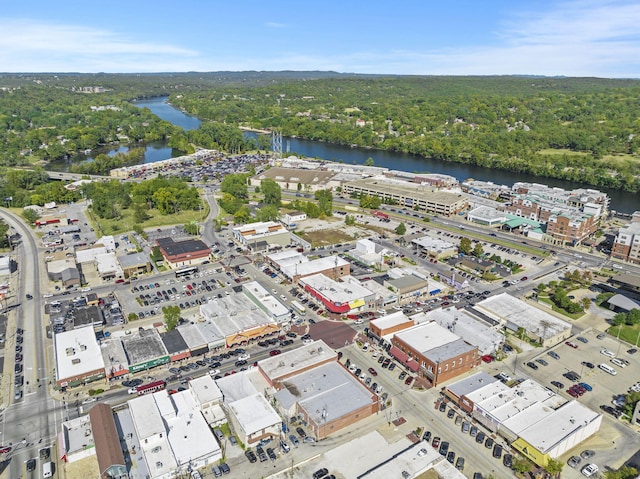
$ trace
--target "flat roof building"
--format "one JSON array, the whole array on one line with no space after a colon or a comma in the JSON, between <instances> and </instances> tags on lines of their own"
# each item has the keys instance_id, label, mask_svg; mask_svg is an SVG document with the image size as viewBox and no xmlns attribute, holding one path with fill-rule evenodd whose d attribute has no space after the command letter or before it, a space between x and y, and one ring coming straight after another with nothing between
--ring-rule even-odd
<instances>
[{"instance_id":1,"label":"flat roof building","mask_svg":"<svg viewBox=\"0 0 640 479\"><path fill-rule=\"evenodd\" d=\"M290 280L296 283L302 278L317 274L323 274L332 279L336 280L350 274L350 263L341 257L335 256L327 256L308 261L284 265L280 268L283 274Z\"/></svg>"},{"instance_id":2,"label":"flat roof building","mask_svg":"<svg viewBox=\"0 0 640 479\"><path fill-rule=\"evenodd\" d=\"M154 328L147 329L139 328L135 333L123 336L121 340L127 356L129 365L129 372L133 373L152 368L170 362L169 354L162 340L158 331Z\"/></svg>"},{"instance_id":3,"label":"flat roof building","mask_svg":"<svg viewBox=\"0 0 640 479\"><path fill-rule=\"evenodd\" d=\"M274 180L283 190L298 191L299 185L302 190L306 192L313 192L324 189L330 189L339 186L339 182L331 180L335 176L334 172L315 169L287 168L278 166L274 166L249 179L251 185L255 186L259 186L263 180L268 178Z\"/></svg>"},{"instance_id":4,"label":"flat roof building","mask_svg":"<svg viewBox=\"0 0 640 479\"><path fill-rule=\"evenodd\" d=\"M85 383L103 379L105 375L105 364L93 328L81 328L54 334L54 343L56 366L56 383L58 387L74 387Z\"/></svg>"},{"instance_id":5,"label":"flat roof building","mask_svg":"<svg viewBox=\"0 0 640 479\"><path fill-rule=\"evenodd\" d=\"M160 250L167 265L171 268L177 268L187 266L199 265L208 260L210 256L210 249L202 240L188 240L176 242L170 237L156 239L156 243Z\"/></svg>"},{"instance_id":6,"label":"flat roof building","mask_svg":"<svg viewBox=\"0 0 640 479\"><path fill-rule=\"evenodd\" d=\"M564 341L571 336L571 325L551 314L534 306L527 302L514 297L506 293L502 293L483 300L476 304L475 308L482 313L498 321L507 328L513 331L523 328L529 338L538 342L543 346L548 347Z\"/></svg>"},{"instance_id":7,"label":"flat roof building","mask_svg":"<svg viewBox=\"0 0 640 479\"><path fill-rule=\"evenodd\" d=\"M342 282L335 281L322 274L314 274L300 279L300 283L308 293L321 302L328 312L341 314L363 307L369 303L372 303L375 299L374 295L367 289L360 285L359 281L348 281L349 276L345 277Z\"/></svg>"},{"instance_id":8,"label":"flat roof building","mask_svg":"<svg viewBox=\"0 0 640 479\"><path fill-rule=\"evenodd\" d=\"M272 384L276 385L283 382L289 377L298 374L325 363L330 362L337 361L337 353L322 340L317 340L276 356L269 357L258 362L259 369L268 381Z\"/></svg>"},{"instance_id":9,"label":"flat roof building","mask_svg":"<svg viewBox=\"0 0 640 479\"><path fill-rule=\"evenodd\" d=\"M429 292L429 286L428 281L412 274L408 274L397 278L392 278L385 281L383 285L391 289L397 296L399 304L420 300L428 296Z\"/></svg>"},{"instance_id":10,"label":"flat roof building","mask_svg":"<svg viewBox=\"0 0 640 479\"><path fill-rule=\"evenodd\" d=\"M289 232L280 222L269 221L267 222L257 222L234 227L232 231L233 237L236 243L247 246L263 241L270 245L276 245L285 246L291 244L291 236Z\"/></svg>"},{"instance_id":11,"label":"flat roof building","mask_svg":"<svg viewBox=\"0 0 640 479\"><path fill-rule=\"evenodd\" d=\"M136 253L116 256L123 272L125 278L129 278L137 275L146 273L151 271L151 264L146 254L141 252L142 253Z\"/></svg>"},{"instance_id":12,"label":"flat roof building","mask_svg":"<svg viewBox=\"0 0 640 479\"><path fill-rule=\"evenodd\" d=\"M413 239L411 242L416 250L432 258L438 259L453 256L458 253L458 247L452 243L436 237L426 235L421 237Z\"/></svg>"},{"instance_id":13,"label":"flat roof building","mask_svg":"<svg viewBox=\"0 0 640 479\"><path fill-rule=\"evenodd\" d=\"M257 393L252 395L244 397L235 401L227 403L227 409L229 414L229 418L235 432L243 444L252 445L258 442L262 439L279 437L282 427L282 419L261 393Z\"/></svg>"}]
</instances>

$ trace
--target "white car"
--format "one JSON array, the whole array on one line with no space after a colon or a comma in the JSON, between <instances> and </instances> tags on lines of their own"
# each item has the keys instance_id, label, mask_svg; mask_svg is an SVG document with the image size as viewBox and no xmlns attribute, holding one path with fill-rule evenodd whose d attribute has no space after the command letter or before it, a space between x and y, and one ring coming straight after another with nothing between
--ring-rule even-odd
<instances>
[{"instance_id":1,"label":"white car","mask_svg":"<svg viewBox=\"0 0 640 479\"><path fill-rule=\"evenodd\" d=\"M285 301L287 300L287 297L283 294L279 296L281 297L280 298Z\"/></svg>"},{"instance_id":2,"label":"white car","mask_svg":"<svg viewBox=\"0 0 640 479\"><path fill-rule=\"evenodd\" d=\"M600 353L606 356L611 358L615 358L616 354L611 351L605 348L604 347L601 351L600 349Z\"/></svg>"},{"instance_id":3,"label":"white car","mask_svg":"<svg viewBox=\"0 0 640 479\"><path fill-rule=\"evenodd\" d=\"M213 377L214 376L220 374L220 370L218 369L214 369L209 371L209 375Z\"/></svg>"},{"instance_id":4,"label":"white car","mask_svg":"<svg viewBox=\"0 0 640 479\"><path fill-rule=\"evenodd\" d=\"M238 358L240 360L246 360L250 359L250 354L248 353L243 353L245 354L241 354Z\"/></svg>"},{"instance_id":5,"label":"white car","mask_svg":"<svg viewBox=\"0 0 640 479\"><path fill-rule=\"evenodd\" d=\"M91 288L89 287L85 287L81 289L81 292L90 292L91 290Z\"/></svg>"},{"instance_id":6,"label":"white car","mask_svg":"<svg viewBox=\"0 0 640 479\"><path fill-rule=\"evenodd\" d=\"M53 297L53 294L49 293L47 293L42 296L45 298L49 298Z\"/></svg>"},{"instance_id":7,"label":"white car","mask_svg":"<svg viewBox=\"0 0 640 479\"><path fill-rule=\"evenodd\" d=\"M303 342L304 345L310 344L314 342L314 340L309 338L308 339L304 339Z\"/></svg>"},{"instance_id":8,"label":"white car","mask_svg":"<svg viewBox=\"0 0 640 479\"><path fill-rule=\"evenodd\" d=\"M590 463L583 467L581 471L582 474L587 477L590 477L595 474L598 473L599 469L597 465L592 463Z\"/></svg>"}]
</instances>

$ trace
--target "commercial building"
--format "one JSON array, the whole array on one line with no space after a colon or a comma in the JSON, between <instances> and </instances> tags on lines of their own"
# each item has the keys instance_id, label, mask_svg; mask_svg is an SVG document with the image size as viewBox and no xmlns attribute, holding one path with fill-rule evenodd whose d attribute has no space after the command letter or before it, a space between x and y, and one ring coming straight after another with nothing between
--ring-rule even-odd
<instances>
[{"instance_id":1,"label":"commercial building","mask_svg":"<svg viewBox=\"0 0 640 479\"><path fill-rule=\"evenodd\" d=\"M383 246L379 245L368 239L361 239L356 241L355 248L347 251L346 254L350 257L354 259L359 263L369 266L382 265L384 261L384 255L388 252Z\"/></svg>"},{"instance_id":2,"label":"commercial building","mask_svg":"<svg viewBox=\"0 0 640 479\"><path fill-rule=\"evenodd\" d=\"M305 261L282 265L280 269L285 276L295 284L302 278L318 274L322 274L329 278L336 280L350 274L350 263L344 259L338 256L330 256L318 258L310 261L304 255Z\"/></svg>"},{"instance_id":3,"label":"commercial building","mask_svg":"<svg viewBox=\"0 0 640 479\"><path fill-rule=\"evenodd\" d=\"M383 177L375 177L349 182L343 184L343 194L348 195L353 194L375 196L384 200L393 201L402 206L409 208L413 208L436 214L447 216L455 215L467 207L467 198L461 194L436 190L431 186L390 179Z\"/></svg>"},{"instance_id":4,"label":"commercial building","mask_svg":"<svg viewBox=\"0 0 640 479\"><path fill-rule=\"evenodd\" d=\"M469 371L479 364L478 348L466 342L455 334L434 322L430 322L417 325L395 334L391 342L393 346L389 352L412 369L417 370L420 377L424 379L433 387Z\"/></svg>"},{"instance_id":5,"label":"commercial building","mask_svg":"<svg viewBox=\"0 0 640 479\"><path fill-rule=\"evenodd\" d=\"M274 166L266 170L251 178L249 181L252 186L259 186L263 180L268 178L273 180L284 190L310 192L327 189L332 189L339 186L339 181L331 181L335 175L334 172L315 169L287 168L278 166Z\"/></svg>"},{"instance_id":6,"label":"commercial building","mask_svg":"<svg viewBox=\"0 0 640 479\"><path fill-rule=\"evenodd\" d=\"M453 243L444 240L439 237L434 237L428 235L411 240L414 250L415 250L429 257L429 258L440 259L453 256L458 253L458 247Z\"/></svg>"},{"instance_id":7,"label":"commercial building","mask_svg":"<svg viewBox=\"0 0 640 479\"><path fill-rule=\"evenodd\" d=\"M299 279L299 283L303 286L304 290L321 303L327 311L331 313L342 314L371 305L375 304L375 295L361 285L359 281L349 276L344 277L342 282L335 281L322 274L316 274Z\"/></svg>"},{"instance_id":8,"label":"commercial building","mask_svg":"<svg viewBox=\"0 0 640 479\"><path fill-rule=\"evenodd\" d=\"M130 373L135 373L143 370L147 370L170 362L169 354L162 340L158 331L154 328L147 329L139 328L135 333L123 335L121 339L128 361Z\"/></svg>"},{"instance_id":9,"label":"commercial building","mask_svg":"<svg viewBox=\"0 0 640 479\"><path fill-rule=\"evenodd\" d=\"M504 212L489 206L480 206L475 208L467 213L467 220L477 224L488 226L497 226L501 225L507 221L508 217Z\"/></svg>"},{"instance_id":10,"label":"commercial building","mask_svg":"<svg viewBox=\"0 0 640 479\"><path fill-rule=\"evenodd\" d=\"M428 296L429 292L429 286L428 281L412 274L411 274L397 278L386 280L383 285L387 287L397 295L398 301L401 304L420 300Z\"/></svg>"},{"instance_id":11,"label":"commercial building","mask_svg":"<svg viewBox=\"0 0 640 479\"><path fill-rule=\"evenodd\" d=\"M285 246L291 244L291 236L289 232L280 222L269 221L267 222L258 222L234 227L232 231L233 239L240 245L247 247L251 247L256 245L261 242L265 242L269 246Z\"/></svg>"},{"instance_id":12,"label":"commercial building","mask_svg":"<svg viewBox=\"0 0 640 479\"><path fill-rule=\"evenodd\" d=\"M140 447L140 454L152 479L167 479L175 477L176 472L194 470L218 462L222 457L221 449L210 428L201 413L190 391L183 391L170 395L164 390L127 401Z\"/></svg>"},{"instance_id":13,"label":"commercial building","mask_svg":"<svg viewBox=\"0 0 640 479\"><path fill-rule=\"evenodd\" d=\"M330 361L289 377L281 383L282 389L278 390L273 397L276 405L287 422L294 417L300 417L307 425L306 432L317 439L322 439L346 427L356 423L376 413L379 408L378 397L368 389L341 365L334 361Z\"/></svg>"},{"instance_id":14,"label":"commercial building","mask_svg":"<svg viewBox=\"0 0 640 479\"><path fill-rule=\"evenodd\" d=\"M80 328L59 333L54 335L54 341L56 385L61 388L73 387L90 382L105 379L105 365L93 328Z\"/></svg>"},{"instance_id":15,"label":"commercial building","mask_svg":"<svg viewBox=\"0 0 640 479\"><path fill-rule=\"evenodd\" d=\"M291 377L305 372L324 364L337 361L337 353L322 340L317 340L276 356L269 357L258 362L258 367L260 372L271 385L277 389L285 388L285 382Z\"/></svg>"},{"instance_id":16,"label":"commercial building","mask_svg":"<svg viewBox=\"0 0 640 479\"><path fill-rule=\"evenodd\" d=\"M156 243L159 248L167 266L171 268L177 268L185 266L192 266L201 264L209 260L210 254L210 250L205 243L200 240L189 240L176 242L170 237L156 239Z\"/></svg>"},{"instance_id":17,"label":"commercial building","mask_svg":"<svg viewBox=\"0 0 640 479\"><path fill-rule=\"evenodd\" d=\"M260 441L261 439L279 437L279 434L282 429L282 419L261 393L256 393L226 404L230 422L231 422L234 432L238 435L240 440L243 444L252 445Z\"/></svg>"},{"instance_id":18,"label":"commercial building","mask_svg":"<svg viewBox=\"0 0 640 479\"><path fill-rule=\"evenodd\" d=\"M286 227L291 228L295 227L297 223L298 223L307 219L307 214L303 212L296 211L286 213L281 216L281 221Z\"/></svg>"},{"instance_id":19,"label":"commercial building","mask_svg":"<svg viewBox=\"0 0 640 479\"><path fill-rule=\"evenodd\" d=\"M369 336L381 342L381 344L390 344L394 334L414 326L416 324L412 318L408 317L401 311L398 311L393 313L371 320L369 326Z\"/></svg>"},{"instance_id":20,"label":"commercial building","mask_svg":"<svg viewBox=\"0 0 640 479\"><path fill-rule=\"evenodd\" d=\"M125 278L129 278L133 276L137 276L151 271L151 264L145 253L132 253L134 254L121 255L117 257Z\"/></svg>"},{"instance_id":21,"label":"commercial building","mask_svg":"<svg viewBox=\"0 0 640 479\"><path fill-rule=\"evenodd\" d=\"M105 403L100 403L92 407L88 416L90 420L91 427L91 431L95 446L95 452L98 462L100 477L105 478L124 479L128 477L128 472L121 445L119 436L110 405Z\"/></svg>"},{"instance_id":22,"label":"commercial building","mask_svg":"<svg viewBox=\"0 0 640 479\"><path fill-rule=\"evenodd\" d=\"M619 229L618 233L615 238L613 246L611 250L611 257L637 264L640 264L640 219L638 215L634 215L635 220L623 227Z\"/></svg>"},{"instance_id":23,"label":"commercial building","mask_svg":"<svg viewBox=\"0 0 640 479\"><path fill-rule=\"evenodd\" d=\"M630 291L636 293L640 293L640 276L632 274L619 274L609 279L609 282L613 285L623 290Z\"/></svg>"},{"instance_id":24,"label":"commercial building","mask_svg":"<svg viewBox=\"0 0 640 479\"><path fill-rule=\"evenodd\" d=\"M527 302L514 297L506 293L503 293L490 297L476 304L475 308L483 314L498 321L506 328L517 333L520 327L530 339L534 340L545 347L550 347L568 339L571 335L571 325L551 314L534 306Z\"/></svg>"}]
</instances>

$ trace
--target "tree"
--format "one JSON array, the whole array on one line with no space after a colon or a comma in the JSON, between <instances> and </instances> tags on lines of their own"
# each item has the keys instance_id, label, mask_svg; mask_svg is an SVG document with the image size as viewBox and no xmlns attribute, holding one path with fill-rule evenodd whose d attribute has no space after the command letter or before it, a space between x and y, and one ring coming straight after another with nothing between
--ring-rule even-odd
<instances>
[{"instance_id":1,"label":"tree","mask_svg":"<svg viewBox=\"0 0 640 479\"><path fill-rule=\"evenodd\" d=\"M297 184L297 190L299 193L302 189L302 185L299 181Z\"/></svg>"},{"instance_id":2,"label":"tree","mask_svg":"<svg viewBox=\"0 0 640 479\"><path fill-rule=\"evenodd\" d=\"M249 209L246 205L244 205L233 215L234 217L234 222L238 224L243 224L248 222L251 218L251 213Z\"/></svg>"},{"instance_id":3,"label":"tree","mask_svg":"<svg viewBox=\"0 0 640 479\"><path fill-rule=\"evenodd\" d=\"M163 256L158 246L154 246L151 251L151 259L156 262L161 261L163 260Z\"/></svg>"},{"instance_id":4,"label":"tree","mask_svg":"<svg viewBox=\"0 0 640 479\"><path fill-rule=\"evenodd\" d=\"M264 203L270 205L277 207L279 207L281 203L281 187L273 179L267 178L261 181L261 190L264 195Z\"/></svg>"},{"instance_id":5,"label":"tree","mask_svg":"<svg viewBox=\"0 0 640 479\"><path fill-rule=\"evenodd\" d=\"M332 202L333 198L331 190L317 190L314 195L318 202L318 206L322 214L326 216L332 216L333 211Z\"/></svg>"},{"instance_id":6,"label":"tree","mask_svg":"<svg viewBox=\"0 0 640 479\"><path fill-rule=\"evenodd\" d=\"M605 471L604 474L605 479L635 479L638 475L638 471L636 468L628 466L624 466L616 471Z\"/></svg>"},{"instance_id":7,"label":"tree","mask_svg":"<svg viewBox=\"0 0 640 479\"><path fill-rule=\"evenodd\" d=\"M372 157L368 157L366 161L364 162L364 166L374 166L375 163L373 158Z\"/></svg>"},{"instance_id":8,"label":"tree","mask_svg":"<svg viewBox=\"0 0 640 479\"><path fill-rule=\"evenodd\" d=\"M560 474L564 467L564 463L559 460L555 459L550 459L545 467L546 471L552 475L558 475Z\"/></svg>"},{"instance_id":9,"label":"tree","mask_svg":"<svg viewBox=\"0 0 640 479\"><path fill-rule=\"evenodd\" d=\"M406 227L404 223L400 223L396 229L395 230L396 234L400 235L404 235L406 232Z\"/></svg>"},{"instance_id":10,"label":"tree","mask_svg":"<svg viewBox=\"0 0 640 479\"><path fill-rule=\"evenodd\" d=\"M134 204L133 213L133 217L135 222L139 224L142 223L150 218L150 217L147 212L146 206L140 203L136 203Z\"/></svg>"},{"instance_id":11,"label":"tree","mask_svg":"<svg viewBox=\"0 0 640 479\"><path fill-rule=\"evenodd\" d=\"M370 195L360 195L360 207L365 208L371 209L375 209L379 208L382 203L381 199L379 197Z\"/></svg>"},{"instance_id":12,"label":"tree","mask_svg":"<svg viewBox=\"0 0 640 479\"><path fill-rule=\"evenodd\" d=\"M193 235L198 235L199 233L199 226L196 222L192 222L184 225L184 229L188 234Z\"/></svg>"},{"instance_id":13,"label":"tree","mask_svg":"<svg viewBox=\"0 0 640 479\"><path fill-rule=\"evenodd\" d=\"M351 215L345 215L345 224L348 225L354 225L355 223L355 217Z\"/></svg>"},{"instance_id":14,"label":"tree","mask_svg":"<svg viewBox=\"0 0 640 479\"><path fill-rule=\"evenodd\" d=\"M261 208L256 214L257 219L262 222L273 221L277 220L278 216L278 208L273 205L266 205Z\"/></svg>"},{"instance_id":15,"label":"tree","mask_svg":"<svg viewBox=\"0 0 640 479\"><path fill-rule=\"evenodd\" d=\"M591 304L591 299L586 297L584 298L582 298L581 302L582 308L584 311L588 310Z\"/></svg>"},{"instance_id":16,"label":"tree","mask_svg":"<svg viewBox=\"0 0 640 479\"><path fill-rule=\"evenodd\" d=\"M162 310L164 317L165 326L168 331L174 330L179 321L180 317L180 308L177 306L164 306Z\"/></svg>"},{"instance_id":17,"label":"tree","mask_svg":"<svg viewBox=\"0 0 640 479\"><path fill-rule=\"evenodd\" d=\"M476 257L480 257L484 255L484 250L482 245L479 241L478 243L476 243L472 252L472 255Z\"/></svg>"},{"instance_id":18,"label":"tree","mask_svg":"<svg viewBox=\"0 0 640 479\"><path fill-rule=\"evenodd\" d=\"M614 326L619 326L625 323L626 322L627 314L623 312L622 312L615 314L611 321Z\"/></svg>"},{"instance_id":19,"label":"tree","mask_svg":"<svg viewBox=\"0 0 640 479\"><path fill-rule=\"evenodd\" d=\"M471 241L468 237L464 237L460 239L460 242L458 248L460 252L466 255L469 255L471 251Z\"/></svg>"},{"instance_id":20,"label":"tree","mask_svg":"<svg viewBox=\"0 0 640 479\"><path fill-rule=\"evenodd\" d=\"M138 319L138 317L135 313L131 312L133 313L129 313L128 318L128 320L129 322L134 321Z\"/></svg>"},{"instance_id":21,"label":"tree","mask_svg":"<svg viewBox=\"0 0 640 479\"><path fill-rule=\"evenodd\" d=\"M40 215L32 208L24 208L22 212L22 216L31 224L35 224L35 223L40 217Z\"/></svg>"},{"instance_id":22,"label":"tree","mask_svg":"<svg viewBox=\"0 0 640 479\"><path fill-rule=\"evenodd\" d=\"M523 474L530 471L531 469L531 463L527 460L523 458L514 458L512 462L512 467L515 471L520 473Z\"/></svg>"},{"instance_id":23,"label":"tree","mask_svg":"<svg viewBox=\"0 0 640 479\"><path fill-rule=\"evenodd\" d=\"M237 173L239 174L230 174L225 176L222 181L220 188L222 192L227 193L238 198L244 199L248 199L248 193L246 181L248 174Z\"/></svg>"}]
</instances>

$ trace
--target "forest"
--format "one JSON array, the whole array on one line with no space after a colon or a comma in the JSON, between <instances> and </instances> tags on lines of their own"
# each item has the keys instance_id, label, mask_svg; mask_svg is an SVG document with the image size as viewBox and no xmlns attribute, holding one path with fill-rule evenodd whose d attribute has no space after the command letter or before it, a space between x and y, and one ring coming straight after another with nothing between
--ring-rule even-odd
<instances>
[{"instance_id":1,"label":"forest","mask_svg":"<svg viewBox=\"0 0 640 479\"><path fill-rule=\"evenodd\" d=\"M640 82L631 80L610 80L590 78L457 77L359 77L274 82L265 86L228 85L171 95L171 103L204 120L263 129L280 129L284 135L348 145L399 151L438 159L587 183L591 185L639 191Z\"/></svg>"},{"instance_id":2,"label":"forest","mask_svg":"<svg viewBox=\"0 0 640 479\"><path fill-rule=\"evenodd\" d=\"M168 145L187 154L200 147L238 153L254 148L267 149L267 140L257 145L243 138L239 126L281 130L283 135L363 147L404 152L442 160L566 180L635 192L640 191L640 154L638 145L640 130L640 81L588 78L516 77L432 77L357 75L328 72L213 72L146 75L82 74L0 75L0 167L40 164L104 145L121 144L136 147L153 140L168 140ZM134 99L168 95L172 104L204 121L198 130L185 131L159 119L148 110L136 108L129 102ZM97 158L93 165L75 166L77 173L105 173L111 168L136 162L140 152L135 150L129 155ZM100 92L85 92L97 86Z\"/></svg>"}]
</instances>

